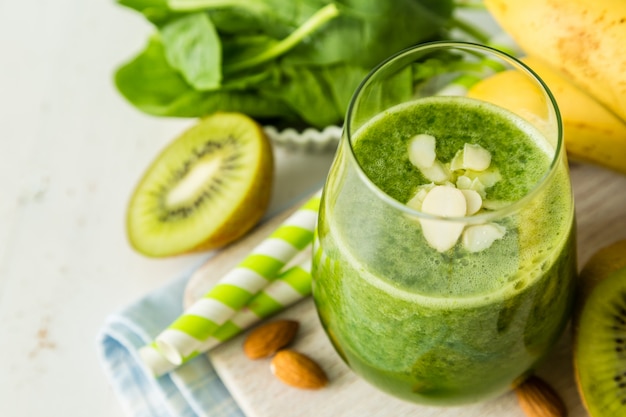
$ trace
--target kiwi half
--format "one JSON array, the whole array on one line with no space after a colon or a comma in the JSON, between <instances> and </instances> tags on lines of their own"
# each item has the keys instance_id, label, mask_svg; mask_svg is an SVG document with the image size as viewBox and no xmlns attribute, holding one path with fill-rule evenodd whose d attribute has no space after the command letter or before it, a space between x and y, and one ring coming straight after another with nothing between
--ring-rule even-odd
<instances>
[{"instance_id":1,"label":"kiwi half","mask_svg":"<svg viewBox=\"0 0 626 417\"><path fill-rule=\"evenodd\" d=\"M237 113L217 113L205 118L178 137L157 156L145 173L132 194L127 211L127 234L132 247L146 256L160 257L211 249L225 245L239 238L257 223L264 213L269 202L273 177L273 158L271 145L260 126L247 116Z\"/></svg>"},{"instance_id":2,"label":"kiwi half","mask_svg":"<svg viewBox=\"0 0 626 417\"><path fill-rule=\"evenodd\" d=\"M626 415L626 241L602 250L591 259L581 273L581 292L574 321L574 364L578 388L586 408L592 417L613 417Z\"/></svg>"}]
</instances>

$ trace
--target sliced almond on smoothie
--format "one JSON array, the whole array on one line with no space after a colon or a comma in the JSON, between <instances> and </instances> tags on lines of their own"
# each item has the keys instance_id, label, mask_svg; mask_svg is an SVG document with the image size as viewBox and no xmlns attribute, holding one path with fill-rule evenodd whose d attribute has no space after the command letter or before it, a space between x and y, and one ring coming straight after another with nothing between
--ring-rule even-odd
<instances>
[{"instance_id":1,"label":"sliced almond on smoothie","mask_svg":"<svg viewBox=\"0 0 626 417\"><path fill-rule=\"evenodd\" d=\"M465 169L464 166L463 160L464 156L464 154L463 150L458 150L455 155L450 162L450 169L451 171L455 171Z\"/></svg>"},{"instance_id":2,"label":"sliced almond on smoothie","mask_svg":"<svg viewBox=\"0 0 626 417\"><path fill-rule=\"evenodd\" d=\"M491 162L491 154L488 150L477 144L471 144L465 143L463 151L463 164L465 169L470 169L476 171L482 171L486 170L489 166Z\"/></svg>"},{"instance_id":3,"label":"sliced almond on smoothie","mask_svg":"<svg viewBox=\"0 0 626 417\"><path fill-rule=\"evenodd\" d=\"M429 183L431 184L426 184L419 186L415 194L406 204L409 207L416 210L421 211L422 207L423 200L431 189L435 187L435 183Z\"/></svg>"},{"instance_id":4,"label":"sliced almond on smoothie","mask_svg":"<svg viewBox=\"0 0 626 417\"><path fill-rule=\"evenodd\" d=\"M472 190L478 193L483 200L486 196L486 188L478 178L471 178L466 175L462 175L457 178L456 185L457 188L463 190Z\"/></svg>"},{"instance_id":5,"label":"sliced almond on smoothie","mask_svg":"<svg viewBox=\"0 0 626 417\"><path fill-rule=\"evenodd\" d=\"M470 187L467 188L475 191L484 199L486 196L486 188L487 188L478 178L474 178L471 183Z\"/></svg>"},{"instance_id":6,"label":"sliced almond on smoothie","mask_svg":"<svg viewBox=\"0 0 626 417\"><path fill-rule=\"evenodd\" d=\"M431 167L436 159L435 146L436 148L436 140L434 136L423 134L419 134L414 137L411 140L408 147L409 159L413 165L420 169Z\"/></svg>"},{"instance_id":7,"label":"sliced almond on smoothie","mask_svg":"<svg viewBox=\"0 0 626 417\"><path fill-rule=\"evenodd\" d=\"M436 139L434 136L425 134L418 134L411 139L408 146L408 154L410 162L430 181L438 184L442 184L450 180L450 171L448 167L436 159Z\"/></svg>"},{"instance_id":8,"label":"sliced almond on smoothie","mask_svg":"<svg viewBox=\"0 0 626 417\"><path fill-rule=\"evenodd\" d=\"M459 190L450 186L436 186L428 192L423 201L421 209L426 213L443 217L460 217L465 216L467 209L466 199L463 193ZM440 252L444 252L452 248L457 242L463 231L465 224L457 222L429 219L421 219L420 223L422 227L423 234L429 245Z\"/></svg>"},{"instance_id":9,"label":"sliced almond on smoothie","mask_svg":"<svg viewBox=\"0 0 626 417\"><path fill-rule=\"evenodd\" d=\"M460 190L463 194L466 200L467 209L466 210L466 216L470 216L474 214L480 210L482 206L482 199L481 195L477 192L473 190L469 189Z\"/></svg>"},{"instance_id":10,"label":"sliced almond on smoothie","mask_svg":"<svg viewBox=\"0 0 626 417\"><path fill-rule=\"evenodd\" d=\"M420 170L425 177L429 180L433 182L438 184L442 184L450 180L450 172L447 166L437 160L435 160L432 166L428 167L420 168Z\"/></svg>"},{"instance_id":11,"label":"sliced almond on smoothie","mask_svg":"<svg viewBox=\"0 0 626 417\"><path fill-rule=\"evenodd\" d=\"M465 248L471 252L479 252L488 248L492 245L494 241L503 238L507 230L502 226L495 223L487 223L489 224L476 225L467 227L463 233L462 241Z\"/></svg>"},{"instance_id":12,"label":"sliced almond on smoothie","mask_svg":"<svg viewBox=\"0 0 626 417\"><path fill-rule=\"evenodd\" d=\"M472 181L472 179L464 175L461 175L457 177L456 183L456 187L459 189L471 189Z\"/></svg>"},{"instance_id":13,"label":"sliced almond on smoothie","mask_svg":"<svg viewBox=\"0 0 626 417\"><path fill-rule=\"evenodd\" d=\"M488 150L477 144L473 144L465 143L463 149L458 151L450 162L450 170L455 171L464 169L466 170L483 171L487 169L491 162L491 154Z\"/></svg>"},{"instance_id":14,"label":"sliced almond on smoothie","mask_svg":"<svg viewBox=\"0 0 626 417\"><path fill-rule=\"evenodd\" d=\"M486 188L488 188L494 185L503 178L497 168L493 168L482 171L467 170L464 174L473 180L479 180L482 185Z\"/></svg>"}]
</instances>

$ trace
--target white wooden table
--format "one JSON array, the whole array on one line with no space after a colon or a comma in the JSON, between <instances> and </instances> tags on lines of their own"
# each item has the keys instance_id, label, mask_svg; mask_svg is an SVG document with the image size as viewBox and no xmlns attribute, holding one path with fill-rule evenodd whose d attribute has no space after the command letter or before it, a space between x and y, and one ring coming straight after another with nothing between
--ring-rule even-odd
<instances>
[{"instance_id":1,"label":"white wooden table","mask_svg":"<svg viewBox=\"0 0 626 417\"><path fill-rule=\"evenodd\" d=\"M4 417L62 416L67 417L123 417L123 412L98 363L95 339L106 316L143 296L199 262L202 255L163 260L146 259L132 251L125 240L124 219L126 203L136 181L158 151L193 121L158 119L141 114L125 102L112 86L113 68L142 48L150 28L135 12L117 6L113 0L94 1L60 0L52 2L0 2L0 414ZM332 154L310 156L279 151L276 186L271 209L278 209L324 179Z\"/></svg>"}]
</instances>

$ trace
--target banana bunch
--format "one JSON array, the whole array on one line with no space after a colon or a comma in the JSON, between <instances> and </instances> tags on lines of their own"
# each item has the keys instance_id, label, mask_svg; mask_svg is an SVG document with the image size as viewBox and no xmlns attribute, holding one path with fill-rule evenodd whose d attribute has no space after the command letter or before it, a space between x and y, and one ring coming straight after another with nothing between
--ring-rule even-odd
<instances>
[{"instance_id":1,"label":"banana bunch","mask_svg":"<svg viewBox=\"0 0 626 417\"><path fill-rule=\"evenodd\" d=\"M626 39L626 0L484 0L485 6L498 23L515 41L527 55L523 60L543 79L555 97L563 118L566 148L571 159L595 163L626 174L626 54L624 50ZM492 85L489 90L496 94L497 86Z\"/></svg>"}]
</instances>

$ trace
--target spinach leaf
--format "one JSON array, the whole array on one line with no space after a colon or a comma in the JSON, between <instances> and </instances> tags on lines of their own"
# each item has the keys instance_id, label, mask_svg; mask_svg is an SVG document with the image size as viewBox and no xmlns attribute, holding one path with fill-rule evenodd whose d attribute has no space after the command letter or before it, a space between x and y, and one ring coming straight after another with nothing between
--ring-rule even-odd
<instances>
[{"instance_id":1,"label":"spinach leaf","mask_svg":"<svg viewBox=\"0 0 626 417\"><path fill-rule=\"evenodd\" d=\"M270 89L267 89L266 94L280 98L292 108L306 124L321 128L334 124L341 124L353 92L367 73L367 70L361 67L345 64L337 64L332 67L282 66L282 78L279 84Z\"/></svg>"},{"instance_id":2,"label":"spinach leaf","mask_svg":"<svg viewBox=\"0 0 626 417\"><path fill-rule=\"evenodd\" d=\"M241 28L245 31L246 27L239 20L244 20L246 24L253 26L257 29L276 37L284 37L299 26L319 9L333 2L328 0L205 0L167 0L168 7L174 10L183 12L208 11L216 17L216 27L223 29L228 33L239 32Z\"/></svg>"},{"instance_id":3,"label":"spinach leaf","mask_svg":"<svg viewBox=\"0 0 626 417\"><path fill-rule=\"evenodd\" d=\"M413 95L413 68L409 66L393 73L388 73L385 78L380 79L381 82L363 89L359 107L354 109L355 118L352 123L356 129L372 117L385 110L396 105L410 100Z\"/></svg>"},{"instance_id":4,"label":"spinach leaf","mask_svg":"<svg viewBox=\"0 0 626 417\"><path fill-rule=\"evenodd\" d=\"M315 68L306 66L283 66L281 83L270 90L266 91L266 94L283 100L306 124L320 128L334 124L341 124L350 100L356 89L369 71L361 67L345 64ZM409 67L390 75L376 88L370 88L364 91L367 96L358 112L362 117L370 117L392 106L409 99L413 93L413 70Z\"/></svg>"},{"instance_id":5,"label":"spinach leaf","mask_svg":"<svg viewBox=\"0 0 626 417\"><path fill-rule=\"evenodd\" d=\"M154 23L160 35L151 38L146 48L133 59L118 69L115 79L119 91L137 108L154 115L180 117L197 117L216 111L239 111L261 120L296 125L304 124L319 127L341 122L353 92L371 68L395 52L423 41L439 39L445 36L452 20L453 0L154 0L117 0L119 4L138 10ZM432 60L424 66L418 66L391 77L382 89L367 92L370 96L365 113L393 104L422 85L422 77L430 71L437 71L452 63Z\"/></svg>"},{"instance_id":6,"label":"spinach leaf","mask_svg":"<svg viewBox=\"0 0 626 417\"><path fill-rule=\"evenodd\" d=\"M263 81L273 80L268 85L275 83L275 70L269 70L264 74L247 75L241 78L231 80L219 91L198 91L191 87L177 71L168 64L161 40L156 36L152 36L143 51L132 60L119 68L115 75L115 84L122 95L133 105L146 113L158 116L183 117L198 117L218 111L239 111L258 118L271 118L280 117L290 120L296 119L295 113L279 99L258 94L255 90L239 89Z\"/></svg>"},{"instance_id":7,"label":"spinach leaf","mask_svg":"<svg viewBox=\"0 0 626 417\"><path fill-rule=\"evenodd\" d=\"M322 127L340 122L343 116L343 110L334 101L327 99L333 96L329 85L330 81L322 70L303 66L283 67L281 84L278 88L268 91L267 94L282 100L308 124L318 127Z\"/></svg>"},{"instance_id":8,"label":"spinach leaf","mask_svg":"<svg viewBox=\"0 0 626 417\"><path fill-rule=\"evenodd\" d=\"M298 45L287 58L290 63L309 65L328 65L339 62L347 62L370 68L394 53L415 44L429 40L441 38L443 29L452 18L453 0L337 0L337 5L340 11L340 17L330 22L311 39Z\"/></svg>"},{"instance_id":9,"label":"spinach leaf","mask_svg":"<svg viewBox=\"0 0 626 417\"><path fill-rule=\"evenodd\" d=\"M227 37L231 35L248 36L262 33L266 33L264 24L257 14L243 8L222 8L218 9L204 9L210 16L213 23L216 28L223 37Z\"/></svg>"},{"instance_id":10,"label":"spinach leaf","mask_svg":"<svg viewBox=\"0 0 626 417\"><path fill-rule=\"evenodd\" d=\"M167 0L117 0L118 4L131 8L138 11L144 15L148 20L156 25L161 25L172 19L174 17L181 14L179 12L175 12L170 9L167 3Z\"/></svg>"},{"instance_id":11,"label":"spinach leaf","mask_svg":"<svg viewBox=\"0 0 626 417\"><path fill-rule=\"evenodd\" d=\"M156 9L169 10L167 0L117 0L118 4L131 8L143 13L146 9Z\"/></svg>"},{"instance_id":12,"label":"spinach leaf","mask_svg":"<svg viewBox=\"0 0 626 417\"><path fill-rule=\"evenodd\" d=\"M178 70L189 84L199 91L216 89L220 87L222 79L222 51L220 39L211 21L206 13L201 12L184 16L169 23L161 29L161 35L166 57L170 66Z\"/></svg>"},{"instance_id":13,"label":"spinach leaf","mask_svg":"<svg viewBox=\"0 0 626 417\"><path fill-rule=\"evenodd\" d=\"M230 63L249 59L261 53L265 50L272 48L279 40L263 33L258 33L258 34L231 36L222 36L223 54L223 61L224 65L229 65Z\"/></svg>"},{"instance_id":14,"label":"spinach leaf","mask_svg":"<svg viewBox=\"0 0 626 417\"><path fill-rule=\"evenodd\" d=\"M259 50L256 55L245 58L231 61L225 67L225 71L237 71L253 67L266 62L277 58L283 55L300 43L303 39L312 34L338 15L338 10L335 5L331 3L316 11L311 17L288 36L280 41L269 44L266 48Z\"/></svg>"},{"instance_id":15,"label":"spinach leaf","mask_svg":"<svg viewBox=\"0 0 626 417\"><path fill-rule=\"evenodd\" d=\"M257 119L268 120L279 118L286 122L295 123L300 120L292 110L279 99L265 95L260 92L245 90L220 90L209 92L199 93L181 96L171 104L167 110L167 116L184 117L200 117L220 111L227 112L240 112Z\"/></svg>"},{"instance_id":16,"label":"spinach leaf","mask_svg":"<svg viewBox=\"0 0 626 417\"><path fill-rule=\"evenodd\" d=\"M346 64L339 64L337 65L321 67L325 77L328 81L333 101L336 107L340 110L343 116L355 91L359 85L369 72L369 70L363 67ZM342 123L339 119L336 123Z\"/></svg>"},{"instance_id":17,"label":"spinach leaf","mask_svg":"<svg viewBox=\"0 0 626 417\"><path fill-rule=\"evenodd\" d=\"M132 60L119 68L115 75L116 86L123 96L135 106L148 113L158 115L168 115L166 110L170 104L182 96L194 93L193 89L185 81L167 62L161 41L157 36L152 36L144 50Z\"/></svg>"}]
</instances>

